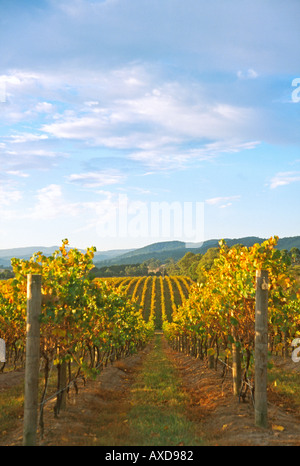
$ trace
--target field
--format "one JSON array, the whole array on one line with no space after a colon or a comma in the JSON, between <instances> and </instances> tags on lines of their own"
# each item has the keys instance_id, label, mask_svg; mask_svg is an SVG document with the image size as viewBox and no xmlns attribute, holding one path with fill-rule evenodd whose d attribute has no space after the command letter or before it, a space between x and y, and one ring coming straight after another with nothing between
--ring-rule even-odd
<instances>
[{"instance_id":1,"label":"field","mask_svg":"<svg viewBox=\"0 0 300 466\"><path fill-rule=\"evenodd\" d=\"M120 278L102 279L117 289L123 289L126 295L132 299L141 310L142 315L145 321L154 320L155 328L161 330L163 321L172 322L172 316L176 311L177 307L181 305L188 296L190 287L193 283L189 277L177 276L148 276L143 277L136 277Z\"/></svg>"},{"instance_id":2,"label":"field","mask_svg":"<svg viewBox=\"0 0 300 466\"><path fill-rule=\"evenodd\" d=\"M205 271L205 282L200 285L183 276L152 276L99 279L89 280L88 275L93 255L91 249L85 254L73 250L66 252L66 243L49 259L37 253L32 261L14 261L15 278L1 283L0 296L0 331L7 344L7 362L0 367L0 445L21 445L24 407L24 375L26 332L26 285L28 273L42 273L43 279L40 331L38 445L163 445L167 446L234 445L300 445L300 362L292 359L292 339L299 334L299 283L291 274L288 266L274 249L275 241L248 249L220 247L220 256L212 271ZM268 286L263 282L262 293L268 292L269 321L268 326L268 419L265 428L254 424L255 271L259 268L268 267ZM241 377L237 393L238 370Z\"/></svg>"}]
</instances>

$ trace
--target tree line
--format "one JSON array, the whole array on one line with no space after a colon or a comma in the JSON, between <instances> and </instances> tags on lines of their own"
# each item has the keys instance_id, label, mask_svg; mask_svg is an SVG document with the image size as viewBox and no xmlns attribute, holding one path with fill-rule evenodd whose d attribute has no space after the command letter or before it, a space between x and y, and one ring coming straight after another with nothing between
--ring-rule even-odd
<instances>
[{"instance_id":1,"label":"tree line","mask_svg":"<svg viewBox=\"0 0 300 466\"><path fill-rule=\"evenodd\" d=\"M161 260L153 258L137 264L124 264L105 266L101 267L95 266L90 273L91 278L122 277L144 276L151 275L161 276L166 275L172 276L176 275L187 276L193 280L199 282L203 282L205 274L212 266L219 253L219 247L209 248L205 254L188 252L180 259L176 261L172 258L167 259L163 264ZM294 247L290 250L284 249L280 250L281 254L291 265L296 273L300 276L300 248ZM12 278L15 277L13 271L0 265L0 280Z\"/></svg>"},{"instance_id":2,"label":"tree line","mask_svg":"<svg viewBox=\"0 0 300 466\"><path fill-rule=\"evenodd\" d=\"M170 260L166 265L166 272L170 275L177 275L188 276L193 280L202 283L205 281L205 273L210 270L215 260L219 257L220 249L215 247L209 249L205 254L188 252L178 261ZM289 264L298 275L300 275L300 248L294 247L289 251L286 249L280 250L280 253L285 262ZM243 245L235 245L235 248L243 247Z\"/></svg>"},{"instance_id":3,"label":"tree line","mask_svg":"<svg viewBox=\"0 0 300 466\"><path fill-rule=\"evenodd\" d=\"M12 270L0 265L0 280L4 280L15 277L14 276L14 274Z\"/></svg>"},{"instance_id":4,"label":"tree line","mask_svg":"<svg viewBox=\"0 0 300 466\"><path fill-rule=\"evenodd\" d=\"M91 274L94 278L117 277L132 277L139 276L156 275L158 276L163 274L164 267L160 260L154 259L150 259L142 263L132 264L123 264L98 267L97 266L92 269Z\"/></svg>"}]
</instances>

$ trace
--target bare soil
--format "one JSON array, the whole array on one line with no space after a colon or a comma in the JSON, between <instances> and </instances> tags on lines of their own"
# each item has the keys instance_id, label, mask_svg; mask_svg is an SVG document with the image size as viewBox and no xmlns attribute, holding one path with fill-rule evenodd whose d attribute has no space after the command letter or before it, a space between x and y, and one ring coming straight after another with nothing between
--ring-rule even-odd
<instances>
[{"instance_id":1,"label":"bare soil","mask_svg":"<svg viewBox=\"0 0 300 466\"><path fill-rule=\"evenodd\" d=\"M266 430L254 426L254 410L251 400L239 403L237 397L233 396L230 376L225 377L225 382L221 385L221 366L216 371L207 368L205 362L174 351L165 342L164 347L169 359L175 367L183 389L188 395L189 402L187 406L186 414L194 423L196 431L202 436L205 445L220 446L300 446L300 413L291 403L271 390L268 395L269 402L268 413L269 426ZM89 380L86 385L79 386L79 392L76 396L74 390L70 391L66 409L55 418L53 412L54 402L48 403L45 409L45 428L43 438L39 438L39 445L52 446L86 446L97 445L114 446L129 445L127 414L130 409L130 388L142 366L144 358L152 348L150 344L145 350L105 368L96 380ZM23 422L21 418L13 431L0 436L0 445L21 445ZM22 380L23 372L0 374L0 392Z\"/></svg>"},{"instance_id":2,"label":"bare soil","mask_svg":"<svg viewBox=\"0 0 300 466\"><path fill-rule=\"evenodd\" d=\"M174 363L183 382L183 387L190 396L190 403L188 407L188 413L189 417L199 423L206 444L224 446L300 446L300 413L296 407L291 406L290 401L270 390L268 394L268 418L269 424L267 430L255 426L254 417L254 408L250 395L248 400L239 402L238 398L232 394L232 381L230 375L226 376L223 387L221 383L222 368L220 364L217 370L207 368L205 363L186 355L178 353L166 347L167 355ZM280 364L289 365L290 361Z\"/></svg>"},{"instance_id":3,"label":"bare soil","mask_svg":"<svg viewBox=\"0 0 300 466\"><path fill-rule=\"evenodd\" d=\"M24 378L24 370L19 369L15 371L7 372L0 373L0 392L15 385L18 385Z\"/></svg>"}]
</instances>

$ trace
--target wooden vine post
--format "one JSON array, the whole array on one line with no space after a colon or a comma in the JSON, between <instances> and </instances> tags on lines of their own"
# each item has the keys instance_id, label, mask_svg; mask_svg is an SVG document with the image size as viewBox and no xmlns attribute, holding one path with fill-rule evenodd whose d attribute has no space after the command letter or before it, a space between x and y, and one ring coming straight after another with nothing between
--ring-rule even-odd
<instances>
[{"instance_id":1,"label":"wooden vine post","mask_svg":"<svg viewBox=\"0 0 300 466\"><path fill-rule=\"evenodd\" d=\"M232 336L234 340L232 344L232 367L233 389L233 393L235 396L239 396L241 390L242 378L242 367L241 354L240 347L237 346L237 333L235 328L233 325L231 332L232 332Z\"/></svg>"},{"instance_id":2,"label":"wooden vine post","mask_svg":"<svg viewBox=\"0 0 300 466\"><path fill-rule=\"evenodd\" d=\"M25 374L24 414L23 435L23 446L35 446L37 433L38 409L38 392L39 370L40 335L40 324L39 319L41 311L41 275L27 274L27 315L26 338L26 351Z\"/></svg>"},{"instance_id":3,"label":"wooden vine post","mask_svg":"<svg viewBox=\"0 0 300 466\"><path fill-rule=\"evenodd\" d=\"M266 428L268 423L267 416L267 373L268 351L268 281L269 283L268 272L264 270L258 270L256 273L256 298L255 321L255 424L260 427Z\"/></svg>"}]
</instances>

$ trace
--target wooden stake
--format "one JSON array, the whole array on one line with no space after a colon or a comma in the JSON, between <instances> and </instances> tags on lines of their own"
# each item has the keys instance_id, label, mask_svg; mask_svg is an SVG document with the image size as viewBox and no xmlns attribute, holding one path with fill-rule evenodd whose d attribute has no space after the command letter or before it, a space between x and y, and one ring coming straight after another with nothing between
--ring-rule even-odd
<instances>
[{"instance_id":1,"label":"wooden stake","mask_svg":"<svg viewBox=\"0 0 300 466\"><path fill-rule=\"evenodd\" d=\"M260 427L266 428L268 423L267 416L267 373L268 351L268 272L264 270L260 270L256 272L256 301L255 324L255 424Z\"/></svg>"},{"instance_id":2,"label":"wooden stake","mask_svg":"<svg viewBox=\"0 0 300 466\"><path fill-rule=\"evenodd\" d=\"M240 394L242 379L241 357L241 352L239 347L237 347L235 342L233 342L232 345L232 367L233 389L233 393L235 396L239 396ZM235 334L235 328L232 333Z\"/></svg>"},{"instance_id":3,"label":"wooden stake","mask_svg":"<svg viewBox=\"0 0 300 466\"><path fill-rule=\"evenodd\" d=\"M36 442L38 411L38 390L39 368L40 333L40 327L39 318L41 311L41 275L35 275L29 274L27 277L27 316L26 339L26 351L25 374L24 416L23 435L23 446L35 446Z\"/></svg>"}]
</instances>

